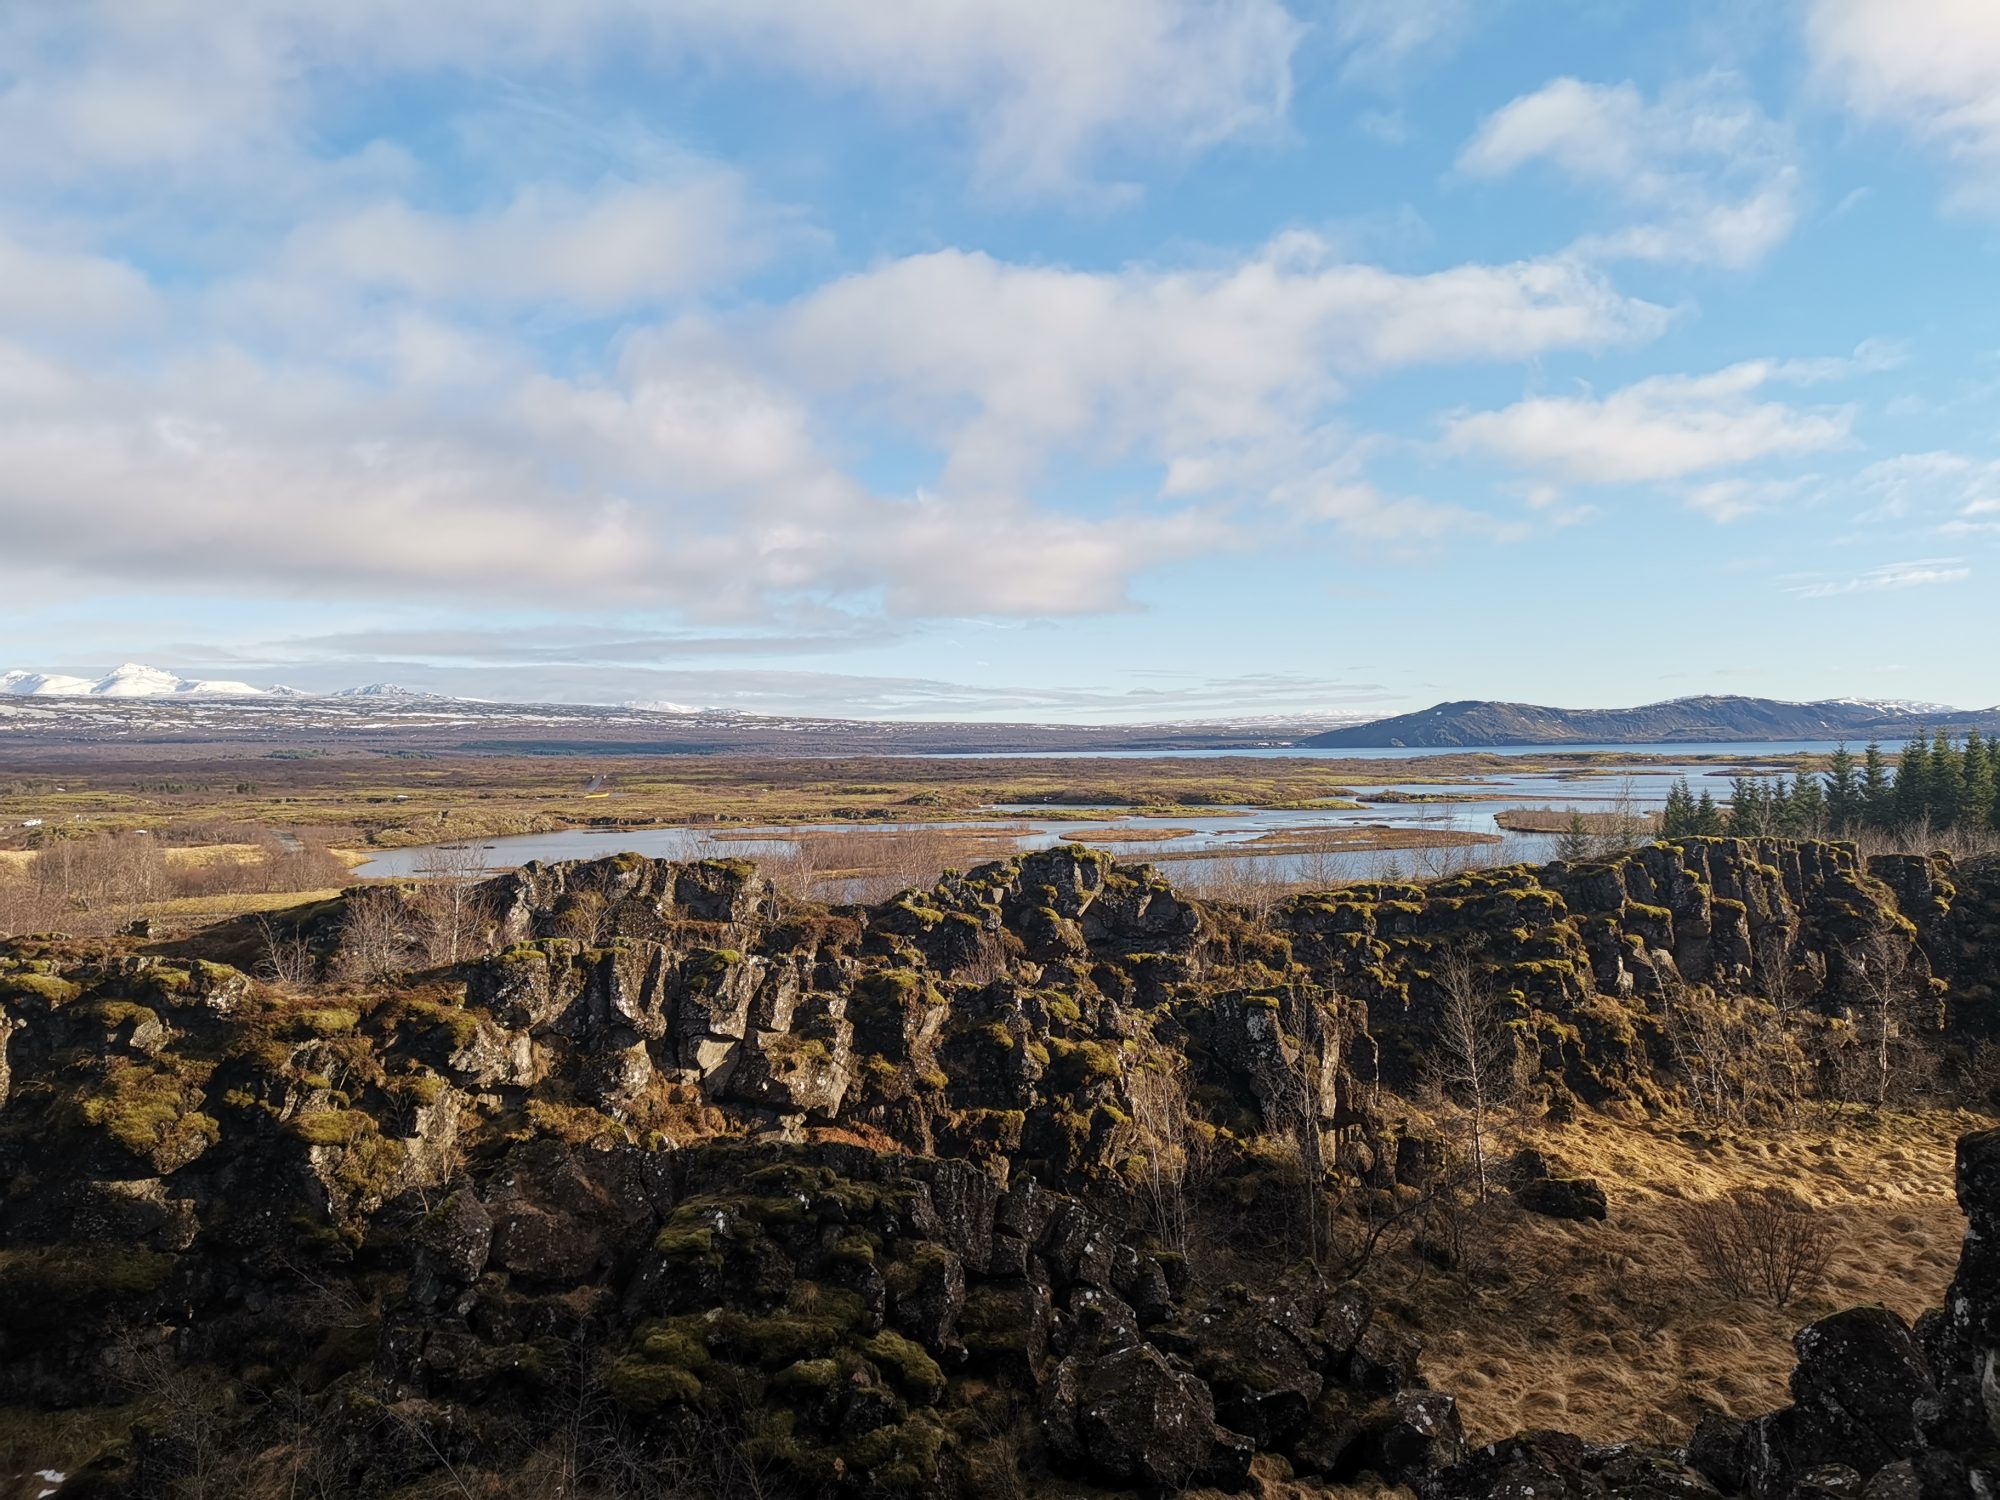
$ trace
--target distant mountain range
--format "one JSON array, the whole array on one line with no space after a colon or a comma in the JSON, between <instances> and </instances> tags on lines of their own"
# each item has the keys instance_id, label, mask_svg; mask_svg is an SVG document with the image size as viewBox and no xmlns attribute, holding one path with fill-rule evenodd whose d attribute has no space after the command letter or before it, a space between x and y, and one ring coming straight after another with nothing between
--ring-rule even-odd
<instances>
[{"instance_id":1,"label":"distant mountain range","mask_svg":"<svg viewBox=\"0 0 2000 1500\"><path fill-rule=\"evenodd\" d=\"M1417 712L1322 732L1296 742L1310 748L1468 748L1509 745L1621 744L1827 740L1901 739L1921 729L1941 729L1957 734L1976 727L1983 733L2000 732L2000 708L1969 712L1941 705L1888 700L1837 699L1806 703L1738 696L1698 696L1624 709L1574 709L1488 700L1451 701Z\"/></svg>"},{"instance_id":2,"label":"distant mountain range","mask_svg":"<svg viewBox=\"0 0 2000 1500\"><path fill-rule=\"evenodd\" d=\"M1489 700L1458 701L1366 723L1269 717L1144 725L1000 724L834 720L695 708L678 703L586 704L515 703L458 698L380 682L322 693L229 680L194 679L129 662L97 679L19 670L0 674L0 731L127 737L138 734L209 739L290 739L322 733L412 735L433 739L477 734L486 741L649 746L659 752L789 753L808 743L812 753L1074 753L1092 750L1469 748L1529 745L1620 745L1848 740L1857 746L1874 737L1893 744L1920 730L2000 735L2000 707L1970 712L1939 704L1846 698L1806 703L1738 696L1696 696L1625 709L1573 709Z\"/></svg>"},{"instance_id":3,"label":"distant mountain range","mask_svg":"<svg viewBox=\"0 0 2000 1500\"><path fill-rule=\"evenodd\" d=\"M240 681L184 679L173 673L134 663L123 664L101 678L94 679L16 669L0 675L0 692L22 696L145 698L188 696L257 696L265 691Z\"/></svg>"},{"instance_id":4,"label":"distant mountain range","mask_svg":"<svg viewBox=\"0 0 2000 1500\"><path fill-rule=\"evenodd\" d=\"M16 669L0 674L0 694L18 696L138 699L203 697L207 698L306 697L428 699L438 696L382 682L313 695L284 686L262 688L237 680L186 679L173 672L135 663L125 663L98 679Z\"/></svg>"}]
</instances>

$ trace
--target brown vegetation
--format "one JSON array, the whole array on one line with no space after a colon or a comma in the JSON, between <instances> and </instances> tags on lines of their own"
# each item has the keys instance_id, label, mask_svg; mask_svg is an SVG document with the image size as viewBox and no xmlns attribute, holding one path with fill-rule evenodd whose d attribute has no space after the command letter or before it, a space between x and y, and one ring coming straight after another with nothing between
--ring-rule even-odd
<instances>
[{"instance_id":1,"label":"brown vegetation","mask_svg":"<svg viewBox=\"0 0 2000 1500\"><path fill-rule=\"evenodd\" d=\"M1404 1254L1377 1257L1368 1275L1390 1304L1426 1340L1425 1369L1434 1383L1457 1394L1472 1437L1491 1439L1523 1428L1557 1426L1599 1442L1631 1437L1683 1442L1701 1410L1710 1407L1741 1416L1782 1406L1794 1356L1790 1337L1800 1323L1847 1305L1875 1303L1911 1319L1937 1303L1956 1263L1964 1222L1952 1194L1952 1147L1957 1136L1983 1122L1960 1112L1939 1110L1871 1116L1838 1113L1798 1129L1691 1131L1672 1121L1628 1123L1597 1116L1565 1125L1543 1124L1515 1137L1604 1182L1612 1205L1606 1224L1570 1223L1499 1205L1487 1228L1489 1253L1452 1272ZM1795 1193L1832 1249L1822 1283L1781 1306L1767 1295L1736 1296L1719 1288L1689 1242L1688 1207L1746 1194Z\"/></svg>"},{"instance_id":2,"label":"brown vegetation","mask_svg":"<svg viewBox=\"0 0 2000 1500\"><path fill-rule=\"evenodd\" d=\"M1639 829L1650 836L1659 827L1659 814L1650 812L1588 811L1566 808L1515 808L1497 810L1493 815L1496 826L1509 831L1561 834L1576 826L1593 835L1613 834L1628 830L1636 820Z\"/></svg>"},{"instance_id":3,"label":"brown vegetation","mask_svg":"<svg viewBox=\"0 0 2000 1500\"><path fill-rule=\"evenodd\" d=\"M1353 807L1356 792L1397 782L1454 782L1496 773L1559 772L1580 783L1602 783L1634 759L1583 753L1530 757L1459 751L1405 760L1208 756L1117 759L851 756L829 760L742 755L476 753L454 748L369 749L97 744L41 747L24 740L0 744L0 827L21 844L35 836L21 822L40 817L45 829L153 829L155 834L214 844L245 825L317 829L328 843L394 847L580 827L805 823L849 820L930 821L1019 816L989 809L1032 807L1036 816L1088 818L1104 808L1178 814L1235 807ZM583 790L610 765L618 774L610 797L586 797ZM1685 764L1687 757L1668 755L1660 763Z\"/></svg>"},{"instance_id":4,"label":"brown vegetation","mask_svg":"<svg viewBox=\"0 0 2000 1500\"><path fill-rule=\"evenodd\" d=\"M35 851L16 851L0 863L0 934L58 928L79 933L109 933L170 903L190 903L198 913L215 915L214 902L237 896L315 891L337 886L348 879L349 864L320 843L283 832L269 832L255 839L208 846L175 846L145 831L51 838Z\"/></svg>"}]
</instances>

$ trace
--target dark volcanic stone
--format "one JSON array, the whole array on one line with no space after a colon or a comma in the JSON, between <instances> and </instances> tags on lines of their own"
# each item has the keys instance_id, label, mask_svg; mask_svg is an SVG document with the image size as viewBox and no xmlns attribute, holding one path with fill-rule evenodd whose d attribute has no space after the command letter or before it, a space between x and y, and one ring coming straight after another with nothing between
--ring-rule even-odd
<instances>
[{"instance_id":1,"label":"dark volcanic stone","mask_svg":"<svg viewBox=\"0 0 2000 1500\"><path fill-rule=\"evenodd\" d=\"M1529 1178L1512 1189L1515 1200L1523 1208L1531 1212L1558 1219L1604 1221L1607 1216L1607 1199L1602 1187L1591 1178Z\"/></svg>"}]
</instances>

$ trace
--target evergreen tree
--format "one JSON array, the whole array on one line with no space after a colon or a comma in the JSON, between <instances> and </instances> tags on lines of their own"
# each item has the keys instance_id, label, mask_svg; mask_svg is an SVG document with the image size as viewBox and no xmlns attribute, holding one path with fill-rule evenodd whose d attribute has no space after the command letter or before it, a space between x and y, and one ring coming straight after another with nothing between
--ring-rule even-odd
<instances>
[{"instance_id":1,"label":"evergreen tree","mask_svg":"<svg viewBox=\"0 0 2000 1500\"><path fill-rule=\"evenodd\" d=\"M2000 736L1986 742L1989 779L1995 789L1988 821L1993 830L2000 831Z\"/></svg>"},{"instance_id":2,"label":"evergreen tree","mask_svg":"<svg viewBox=\"0 0 2000 1500\"><path fill-rule=\"evenodd\" d=\"M1877 741L1871 740L1865 750L1860 782L1862 803L1862 820L1870 829L1888 829L1895 823L1893 789L1885 758Z\"/></svg>"},{"instance_id":3,"label":"evergreen tree","mask_svg":"<svg viewBox=\"0 0 2000 1500\"><path fill-rule=\"evenodd\" d=\"M1968 732L1962 757L1962 803L1960 826L1967 829L1990 827L1995 811L1996 784L1993 759L1988 744L1975 728Z\"/></svg>"},{"instance_id":4,"label":"evergreen tree","mask_svg":"<svg viewBox=\"0 0 2000 1500\"><path fill-rule=\"evenodd\" d=\"M1709 790L1704 786L1698 797L1695 810L1695 831L1704 836L1718 836L1724 831L1724 816Z\"/></svg>"},{"instance_id":5,"label":"evergreen tree","mask_svg":"<svg viewBox=\"0 0 2000 1500\"><path fill-rule=\"evenodd\" d=\"M1558 860L1571 863L1589 860L1593 851L1594 841L1587 824L1579 811L1572 811L1566 828L1559 837L1555 852Z\"/></svg>"},{"instance_id":6,"label":"evergreen tree","mask_svg":"<svg viewBox=\"0 0 2000 1500\"><path fill-rule=\"evenodd\" d=\"M1794 779L1785 800L1783 823L1786 832L1796 837L1817 837L1826 830L1828 823L1828 810L1820 778L1814 774L1801 772Z\"/></svg>"},{"instance_id":7,"label":"evergreen tree","mask_svg":"<svg viewBox=\"0 0 2000 1500\"><path fill-rule=\"evenodd\" d=\"M1958 826L1964 811L1964 785L1962 760L1946 733L1940 729L1935 736L1927 768L1926 809L1930 826L1941 831Z\"/></svg>"},{"instance_id":8,"label":"evergreen tree","mask_svg":"<svg viewBox=\"0 0 2000 1500\"><path fill-rule=\"evenodd\" d=\"M1926 740L1921 736L1910 739L1899 759L1894 780L1892 826L1902 831L1914 831L1927 824L1930 813L1930 752Z\"/></svg>"},{"instance_id":9,"label":"evergreen tree","mask_svg":"<svg viewBox=\"0 0 2000 1500\"><path fill-rule=\"evenodd\" d=\"M1728 829L1733 836L1747 837L1767 835L1775 831L1778 797L1772 788L1762 779L1739 776L1732 779Z\"/></svg>"},{"instance_id":10,"label":"evergreen tree","mask_svg":"<svg viewBox=\"0 0 2000 1500\"><path fill-rule=\"evenodd\" d=\"M2000 830L2000 737L1986 740L1987 781L1993 788L1993 797L1988 816L1988 824L1996 830Z\"/></svg>"},{"instance_id":11,"label":"evergreen tree","mask_svg":"<svg viewBox=\"0 0 2000 1500\"><path fill-rule=\"evenodd\" d=\"M1695 800L1686 778L1682 776L1669 790L1661 819L1661 835L1666 838L1683 837L1697 832Z\"/></svg>"},{"instance_id":12,"label":"evergreen tree","mask_svg":"<svg viewBox=\"0 0 2000 1500\"><path fill-rule=\"evenodd\" d=\"M1753 815L1757 798L1752 781L1746 776L1739 775L1731 778L1728 806L1728 830L1731 835L1742 836L1749 832L1749 822Z\"/></svg>"},{"instance_id":13,"label":"evergreen tree","mask_svg":"<svg viewBox=\"0 0 2000 1500\"><path fill-rule=\"evenodd\" d=\"M1828 830L1836 836L1847 835L1862 821L1863 793L1854 758L1844 742L1837 746L1830 759L1824 790Z\"/></svg>"},{"instance_id":14,"label":"evergreen tree","mask_svg":"<svg viewBox=\"0 0 2000 1500\"><path fill-rule=\"evenodd\" d=\"M1782 775L1771 782L1767 793L1769 814L1770 831L1785 836L1794 836L1798 833L1797 820L1793 810L1792 801L1794 783L1789 784Z\"/></svg>"}]
</instances>

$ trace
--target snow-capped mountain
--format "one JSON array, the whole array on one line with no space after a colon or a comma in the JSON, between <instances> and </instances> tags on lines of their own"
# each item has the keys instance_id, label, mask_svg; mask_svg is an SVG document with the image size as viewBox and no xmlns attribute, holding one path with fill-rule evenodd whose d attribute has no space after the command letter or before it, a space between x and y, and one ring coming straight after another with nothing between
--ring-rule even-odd
<instances>
[{"instance_id":1,"label":"snow-capped mountain","mask_svg":"<svg viewBox=\"0 0 2000 1500\"><path fill-rule=\"evenodd\" d=\"M281 685L266 688L235 680L187 679L172 672L135 663L125 663L99 679L13 669L0 675L0 695L137 699L202 697L209 698L256 698L289 700L321 698L410 701L452 701L445 696L395 684L381 682L317 693Z\"/></svg>"},{"instance_id":2,"label":"snow-capped mountain","mask_svg":"<svg viewBox=\"0 0 2000 1500\"><path fill-rule=\"evenodd\" d=\"M99 697L103 698L224 697L263 696L264 690L239 681L185 679L171 672L134 663L124 663L97 680L56 674L13 670L0 675L0 693L21 696Z\"/></svg>"},{"instance_id":3,"label":"snow-capped mountain","mask_svg":"<svg viewBox=\"0 0 2000 1500\"><path fill-rule=\"evenodd\" d=\"M424 699L435 700L444 699L448 696L408 687L396 683L379 682L340 689L324 696L346 699Z\"/></svg>"},{"instance_id":4,"label":"snow-capped mountain","mask_svg":"<svg viewBox=\"0 0 2000 1500\"><path fill-rule=\"evenodd\" d=\"M1922 717L1950 714L1959 711L1949 705L1907 699L1879 699L1849 696L1824 701L1870 709L1887 716Z\"/></svg>"}]
</instances>

